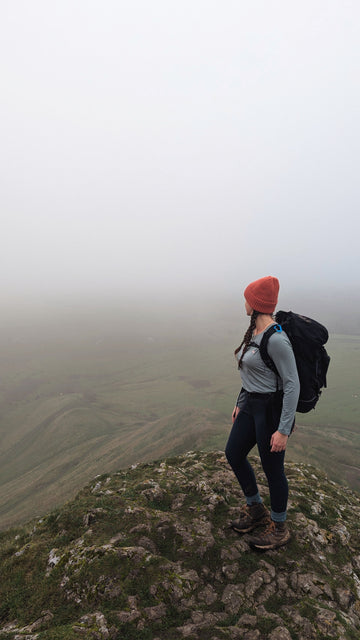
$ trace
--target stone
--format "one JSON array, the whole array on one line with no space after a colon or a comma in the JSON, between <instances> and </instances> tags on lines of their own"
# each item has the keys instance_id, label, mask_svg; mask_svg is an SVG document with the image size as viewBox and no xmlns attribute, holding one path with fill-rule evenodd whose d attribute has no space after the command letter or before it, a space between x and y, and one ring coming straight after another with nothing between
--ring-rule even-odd
<instances>
[{"instance_id":1,"label":"stone","mask_svg":"<svg viewBox=\"0 0 360 640\"><path fill-rule=\"evenodd\" d=\"M225 587L221 600L223 602L226 612L231 615L234 614L238 614L241 606L245 599L243 586L234 584L230 584Z\"/></svg>"},{"instance_id":2,"label":"stone","mask_svg":"<svg viewBox=\"0 0 360 640\"><path fill-rule=\"evenodd\" d=\"M158 621L165 617L167 613L166 605L163 603L156 606L150 607L148 607L144 609L144 613L147 618L152 621Z\"/></svg>"},{"instance_id":3,"label":"stone","mask_svg":"<svg viewBox=\"0 0 360 640\"><path fill-rule=\"evenodd\" d=\"M208 606L210 606L215 603L218 598L217 592L215 590L211 585L208 585L198 593L198 597L200 601L202 601Z\"/></svg>"},{"instance_id":4,"label":"stone","mask_svg":"<svg viewBox=\"0 0 360 640\"><path fill-rule=\"evenodd\" d=\"M240 626L255 626L257 623L257 617L254 615L247 614L243 614L239 619L237 623L239 627Z\"/></svg>"},{"instance_id":5,"label":"stone","mask_svg":"<svg viewBox=\"0 0 360 640\"><path fill-rule=\"evenodd\" d=\"M291 634L287 628L283 626L278 626L271 632L269 636L269 640L292 640Z\"/></svg>"},{"instance_id":6,"label":"stone","mask_svg":"<svg viewBox=\"0 0 360 640\"><path fill-rule=\"evenodd\" d=\"M264 583L269 583L271 578L268 573L260 569L259 569L250 576L247 581L245 588L245 593L246 597L253 597L255 593L259 590Z\"/></svg>"}]
</instances>

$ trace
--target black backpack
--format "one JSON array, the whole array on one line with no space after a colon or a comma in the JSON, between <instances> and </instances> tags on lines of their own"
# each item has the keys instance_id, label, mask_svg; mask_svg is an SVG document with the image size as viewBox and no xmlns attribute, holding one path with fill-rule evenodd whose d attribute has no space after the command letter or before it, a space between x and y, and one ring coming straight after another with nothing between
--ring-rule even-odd
<instances>
[{"instance_id":1,"label":"black backpack","mask_svg":"<svg viewBox=\"0 0 360 640\"><path fill-rule=\"evenodd\" d=\"M267 344L270 337L275 331L279 331L279 324L286 333L292 345L296 361L300 385L300 394L297 409L299 413L306 413L314 408L321 394L321 389L327 386L326 379L330 358L323 345L328 341L328 330L318 322L310 318L292 312L278 311L275 318L277 325L273 325L265 332L260 344L260 354L265 364L279 376L275 364L268 354L267 349Z\"/></svg>"}]
</instances>

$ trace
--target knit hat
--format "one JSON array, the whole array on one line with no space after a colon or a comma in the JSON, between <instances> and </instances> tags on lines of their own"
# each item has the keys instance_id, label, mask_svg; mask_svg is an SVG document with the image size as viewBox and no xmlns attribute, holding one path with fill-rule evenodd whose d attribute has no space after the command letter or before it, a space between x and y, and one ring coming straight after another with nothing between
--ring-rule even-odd
<instances>
[{"instance_id":1,"label":"knit hat","mask_svg":"<svg viewBox=\"0 0 360 640\"><path fill-rule=\"evenodd\" d=\"M244 291L244 297L252 309L262 313L272 313L275 309L278 300L279 282L276 277L268 276L259 279L249 284Z\"/></svg>"}]
</instances>

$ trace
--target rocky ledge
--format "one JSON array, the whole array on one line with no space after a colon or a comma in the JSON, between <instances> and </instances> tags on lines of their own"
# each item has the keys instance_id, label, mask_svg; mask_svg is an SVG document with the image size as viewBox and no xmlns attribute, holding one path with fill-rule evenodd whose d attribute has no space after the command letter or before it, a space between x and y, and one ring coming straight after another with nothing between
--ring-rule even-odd
<instances>
[{"instance_id":1,"label":"rocky ledge","mask_svg":"<svg viewBox=\"0 0 360 640\"><path fill-rule=\"evenodd\" d=\"M60 509L22 528L2 533L0 539L0 638L10 640L103 640L169 640L181 638L215 640L317 640L322 639L355 640L360 637L360 542L359 533L360 503L359 496L329 480L314 468L306 465L287 464L290 489L289 522L293 537L286 547L265 553L253 552L247 542L247 536L238 536L228 524L237 514L243 497L222 453L190 452L184 455L159 462L137 465L113 475L98 477L73 500ZM266 498L266 482L255 457L253 461Z\"/></svg>"}]
</instances>

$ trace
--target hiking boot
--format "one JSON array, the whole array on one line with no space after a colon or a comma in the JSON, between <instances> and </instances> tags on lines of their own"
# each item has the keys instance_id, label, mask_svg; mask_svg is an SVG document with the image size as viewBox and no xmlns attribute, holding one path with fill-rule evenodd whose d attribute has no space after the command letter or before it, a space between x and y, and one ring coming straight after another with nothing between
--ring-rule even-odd
<instances>
[{"instance_id":1,"label":"hiking boot","mask_svg":"<svg viewBox=\"0 0 360 640\"><path fill-rule=\"evenodd\" d=\"M231 525L234 530L240 533L247 533L260 526L268 524L270 520L270 516L269 512L263 504L264 503L257 503L251 506L245 505L241 508L240 513L240 518L237 520L232 522Z\"/></svg>"},{"instance_id":2,"label":"hiking boot","mask_svg":"<svg viewBox=\"0 0 360 640\"><path fill-rule=\"evenodd\" d=\"M290 540L290 532L285 522L277 522L271 521L269 525L264 532L249 538L249 543L252 548L257 549L268 550L275 549L284 545Z\"/></svg>"}]
</instances>

